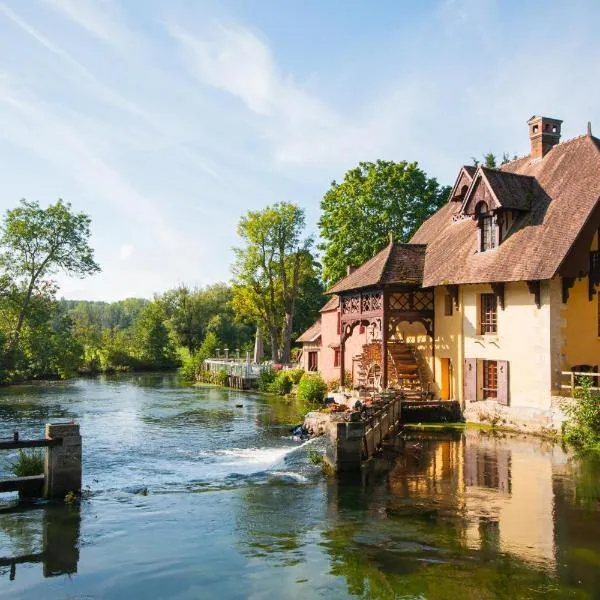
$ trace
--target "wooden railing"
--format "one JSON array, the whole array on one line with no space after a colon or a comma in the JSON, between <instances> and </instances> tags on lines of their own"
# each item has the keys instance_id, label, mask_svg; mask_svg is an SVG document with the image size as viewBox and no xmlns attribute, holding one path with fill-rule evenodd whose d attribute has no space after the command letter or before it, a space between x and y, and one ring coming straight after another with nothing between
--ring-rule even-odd
<instances>
[{"instance_id":1,"label":"wooden railing","mask_svg":"<svg viewBox=\"0 0 600 600\"><path fill-rule=\"evenodd\" d=\"M600 373L592 372L566 371L562 371L561 374L562 379L568 378L569 383L564 383L561 380L560 390L569 390L573 396L576 389L581 389L580 378L591 378L593 384L590 389L593 391L600 391Z\"/></svg>"},{"instance_id":2,"label":"wooden railing","mask_svg":"<svg viewBox=\"0 0 600 600\"><path fill-rule=\"evenodd\" d=\"M6 479L0 479L0 493L11 492L17 491L21 494L35 496L41 495L42 490L45 480L45 474L40 474L32 476L17 477ZM51 447L60 446L63 442L62 438L48 438L32 440L21 440L17 431L15 431L12 439L4 440L0 440L0 450L23 449L28 448Z\"/></svg>"}]
</instances>

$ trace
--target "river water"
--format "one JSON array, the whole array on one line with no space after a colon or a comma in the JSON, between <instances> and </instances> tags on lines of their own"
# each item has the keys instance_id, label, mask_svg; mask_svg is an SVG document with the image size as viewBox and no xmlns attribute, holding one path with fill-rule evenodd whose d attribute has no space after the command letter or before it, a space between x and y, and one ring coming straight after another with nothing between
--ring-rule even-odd
<instances>
[{"instance_id":1,"label":"river water","mask_svg":"<svg viewBox=\"0 0 600 600\"><path fill-rule=\"evenodd\" d=\"M23 438L41 437L45 423L76 419L83 435L85 499L80 506L60 505L11 509L11 495L0 496L0 599L87 599L372 598L377 599L600 598L600 462L577 460L555 445L532 438L490 432L441 430L407 433L361 478L327 478L308 460L308 448L319 448L320 439L303 444L289 438L289 426L299 421L299 407L272 398L208 387L183 387L173 375L134 375L0 389L0 438L19 430ZM0 476L6 476L14 453L0 452Z\"/></svg>"}]
</instances>

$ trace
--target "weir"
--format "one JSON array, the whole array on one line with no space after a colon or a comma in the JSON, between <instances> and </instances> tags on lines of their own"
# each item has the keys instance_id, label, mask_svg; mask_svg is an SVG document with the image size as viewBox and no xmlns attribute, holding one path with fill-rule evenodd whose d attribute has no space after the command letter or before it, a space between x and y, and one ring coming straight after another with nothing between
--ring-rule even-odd
<instances>
[{"instance_id":1,"label":"weir","mask_svg":"<svg viewBox=\"0 0 600 600\"><path fill-rule=\"evenodd\" d=\"M358 471L382 450L385 442L395 437L406 423L458 422L463 420L459 403L454 401L423 401L419 402L407 401L402 394L393 395L382 394L368 406L364 406L351 412L326 414L321 412L312 412L307 415L303 426L314 435L325 435L327 440L325 460L329 467L336 472Z\"/></svg>"},{"instance_id":2,"label":"weir","mask_svg":"<svg viewBox=\"0 0 600 600\"><path fill-rule=\"evenodd\" d=\"M42 474L38 475L0 480L0 492L18 491L20 497L27 498L43 496L50 499L62 499L68 492L79 493L82 485L82 445L79 425L74 423L63 423L47 424L45 430L45 438L34 440L21 440L17 431L10 440L0 440L0 450L36 448L45 447L44 469Z\"/></svg>"}]
</instances>

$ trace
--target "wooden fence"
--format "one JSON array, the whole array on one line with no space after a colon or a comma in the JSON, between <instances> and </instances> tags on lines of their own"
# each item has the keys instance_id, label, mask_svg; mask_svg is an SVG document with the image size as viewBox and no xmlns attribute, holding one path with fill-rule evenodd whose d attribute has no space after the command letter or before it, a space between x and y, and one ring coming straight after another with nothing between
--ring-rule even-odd
<instances>
[{"instance_id":1,"label":"wooden fence","mask_svg":"<svg viewBox=\"0 0 600 600\"><path fill-rule=\"evenodd\" d=\"M593 372L561 371L561 381L560 390L569 390L572 396L573 396L576 390L581 389L580 378L591 378L593 386L590 389L594 391L600 391L600 373ZM563 383L566 379L569 383Z\"/></svg>"}]
</instances>

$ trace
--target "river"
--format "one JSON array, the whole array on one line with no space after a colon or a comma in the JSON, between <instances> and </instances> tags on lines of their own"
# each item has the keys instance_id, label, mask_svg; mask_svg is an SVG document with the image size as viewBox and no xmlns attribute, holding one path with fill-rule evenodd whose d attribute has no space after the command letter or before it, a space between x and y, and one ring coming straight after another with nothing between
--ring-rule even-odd
<instances>
[{"instance_id":1,"label":"river","mask_svg":"<svg viewBox=\"0 0 600 600\"><path fill-rule=\"evenodd\" d=\"M11 495L0 496L0 599L204 599L364 598L375 599L600 598L600 462L577 460L555 445L535 438L470 430L439 430L407 433L362 478L327 478L308 458L308 448L322 445L321 439L302 444L289 437L289 426L299 421L299 407L276 399L210 387L179 386L175 375L120 376L0 388L0 437L10 437L18 429L23 438L41 437L46 422L76 419L83 435L85 497L80 506L60 505L11 509ZM6 476L14 453L0 452L0 476Z\"/></svg>"}]
</instances>

